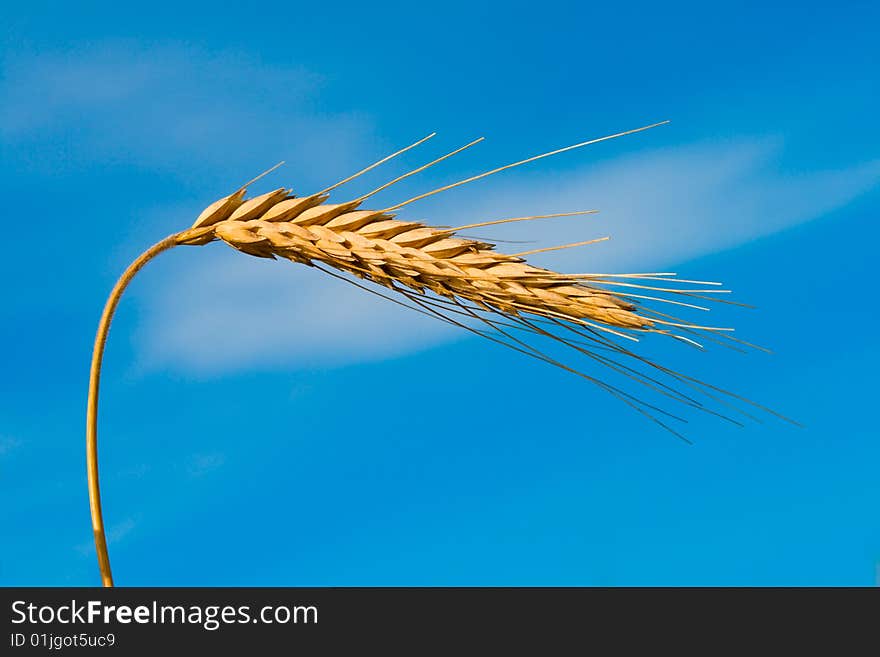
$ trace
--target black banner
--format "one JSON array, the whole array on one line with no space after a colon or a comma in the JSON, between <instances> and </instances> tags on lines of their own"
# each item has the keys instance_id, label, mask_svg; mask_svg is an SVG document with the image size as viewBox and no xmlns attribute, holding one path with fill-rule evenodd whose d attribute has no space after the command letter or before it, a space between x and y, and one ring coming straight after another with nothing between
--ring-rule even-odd
<instances>
[{"instance_id":1,"label":"black banner","mask_svg":"<svg viewBox=\"0 0 880 657\"><path fill-rule=\"evenodd\" d=\"M711 650L737 647L756 651L805 645L814 650L822 646L837 652L848 646L857 652L876 644L880 631L880 589L435 588L1 588L4 630L0 654L58 654L68 652L123 655L191 650L224 652L271 648L315 654L338 654L344 648L359 647L369 655L391 649L415 654L442 649L456 654L514 648L544 654L570 654L602 649L600 654L616 654L634 649L666 652L685 648Z\"/></svg>"}]
</instances>

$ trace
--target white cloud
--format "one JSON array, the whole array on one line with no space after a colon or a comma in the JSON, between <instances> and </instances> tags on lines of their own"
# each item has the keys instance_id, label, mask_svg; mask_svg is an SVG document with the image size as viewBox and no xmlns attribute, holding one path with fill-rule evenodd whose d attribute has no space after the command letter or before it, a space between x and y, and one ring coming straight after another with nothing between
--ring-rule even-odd
<instances>
[{"instance_id":1,"label":"white cloud","mask_svg":"<svg viewBox=\"0 0 880 657\"><path fill-rule=\"evenodd\" d=\"M221 177L230 185L230 177L249 176L286 157L299 166L298 180L336 176L373 134L368 121L355 113L319 112L313 107L322 79L303 68L276 68L238 51L209 53L185 44L145 45L129 41L109 41L72 52L23 53L4 62L4 74L0 81L0 135L12 154L15 146L21 146L19 155L26 166L54 173L67 162L83 162L111 170L117 166L147 168L204 184L204 175ZM298 153L309 153L308 163L295 159Z\"/></svg>"},{"instance_id":2,"label":"white cloud","mask_svg":"<svg viewBox=\"0 0 880 657\"><path fill-rule=\"evenodd\" d=\"M22 443L19 439L7 436L0 436L0 456L4 456L20 446Z\"/></svg>"},{"instance_id":3,"label":"white cloud","mask_svg":"<svg viewBox=\"0 0 880 657\"><path fill-rule=\"evenodd\" d=\"M137 524L136 519L129 517L119 522L107 527L105 534L108 546L117 544L132 532L136 528ZM78 544L73 548L82 555L94 554L95 548L94 542L90 541L86 541Z\"/></svg>"},{"instance_id":4,"label":"white cloud","mask_svg":"<svg viewBox=\"0 0 880 657\"><path fill-rule=\"evenodd\" d=\"M541 263L569 271L647 271L671 266L701 255L732 247L824 215L880 183L880 160L841 170L788 174L780 169L780 140L756 139L692 145L642 153L617 159L600 167L591 167L551 177L541 173L521 176L522 180L499 180L489 189L472 189L458 205L441 206L433 216L437 222L460 223L503 217L596 208L599 215L512 224L503 231L504 237L515 240L538 239L537 247L610 235L611 241L579 249L559 251L533 258ZM470 208L467 216L461 217L460 207ZM503 232L491 230L490 237Z\"/></svg>"},{"instance_id":5,"label":"white cloud","mask_svg":"<svg viewBox=\"0 0 880 657\"><path fill-rule=\"evenodd\" d=\"M251 259L218 244L196 264L179 259L169 279L146 303L150 306L141 329L142 366L153 369L158 366L204 374L258 366L269 368L332 365L385 358L413 351L459 335L452 327L402 308L313 269L283 261Z\"/></svg>"},{"instance_id":6,"label":"white cloud","mask_svg":"<svg viewBox=\"0 0 880 657\"><path fill-rule=\"evenodd\" d=\"M192 477L199 477L221 468L226 461L226 455L220 452L203 453L196 454L191 457L188 469L188 474Z\"/></svg>"}]
</instances>

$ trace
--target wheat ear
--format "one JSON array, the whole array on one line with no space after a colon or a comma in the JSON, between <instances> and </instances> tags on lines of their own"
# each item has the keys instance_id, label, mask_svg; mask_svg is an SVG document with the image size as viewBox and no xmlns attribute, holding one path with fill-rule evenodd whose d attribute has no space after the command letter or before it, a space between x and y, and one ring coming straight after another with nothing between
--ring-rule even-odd
<instances>
[{"instance_id":1,"label":"wheat ear","mask_svg":"<svg viewBox=\"0 0 880 657\"><path fill-rule=\"evenodd\" d=\"M564 274L530 265L524 256L544 251L588 244L607 238L511 254L498 253L491 242L462 236L459 231L518 221L589 214L589 210L476 222L453 228L429 226L415 221L396 219L392 212L424 198L541 158L660 125L656 124L562 148L494 169L379 210L361 209L361 204L372 195L481 141L473 142L397 178L352 201L328 204L329 192L434 136L426 137L318 193L298 198L285 187L245 200L247 185L209 205L189 228L158 242L134 261L113 288L100 320L92 359L87 412L87 469L91 516L103 586L113 586L101 507L98 471L97 438L98 393L102 359L111 319L125 288L139 270L155 256L177 245L202 245L219 240L246 254L267 258L282 258L317 268L416 311L465 329L492 341L585 378L682 438L666 421L683 419L626 391L557 360L533 342L543 340L562 345L670 400L739 423L696 398L698 394L752 418L734 402L759 406L749 400L653 362L620 343L620 339L633 342L646 333L658 333L701 348L700 339L736 346L741 343L727 334L730 329L689 322L652 308L647 301L706 311L693 301L718 300L714 295L725 293L716 283L675 279L673 273L627 274ZM395 292L392 297L356 281L360 278Z\"/></svg>"}]
</instances>

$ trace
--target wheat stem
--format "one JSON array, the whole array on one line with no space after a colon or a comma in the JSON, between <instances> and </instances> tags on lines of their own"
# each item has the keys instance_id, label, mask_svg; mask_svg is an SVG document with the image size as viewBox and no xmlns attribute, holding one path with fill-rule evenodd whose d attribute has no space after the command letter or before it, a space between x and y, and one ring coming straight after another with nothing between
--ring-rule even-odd
<instances>
[{"instance_id":1,"label":"wheat stem","mask_svg":"<svg viewBox=\"0 0 880 657\"><path fill-rule=\"evenodd\" d=\"M131 263L116 283L107 300L99 323L95 340L91 365L87 407L86 446L87 474L91 516L95 543L102 583L103 587L113 587L113 581L102 514L98 467L97 432L98 396L102 363L107 337L114 313L121 297L133 277L154 257L178 244L178 234L168 237L152 246Z\"/></svg>"}]
</instances>

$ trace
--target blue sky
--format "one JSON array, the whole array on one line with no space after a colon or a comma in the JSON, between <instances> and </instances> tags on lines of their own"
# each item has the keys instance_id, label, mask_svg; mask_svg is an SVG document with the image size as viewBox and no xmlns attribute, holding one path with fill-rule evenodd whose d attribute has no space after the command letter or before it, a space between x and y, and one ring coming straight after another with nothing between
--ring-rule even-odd
<instances>
[{"instance_id":1,"label":"blue sky","mask_svg":"<svg viewBox=\"0 0 880 657\"><path fill-rule=\"evenodd\" d=\"M490 236L540 246L610 235L611 242L537 259L565 271L673 270L688 278L722 280L758 310L720 309L717 319L776 353L695 352L674 344L645 345L662 361L742 392L802 421L803 430L770 420L741 429L696 416L685 430L694 446L677 441L583 380L467 336L292 264L248 259L220 245L172 251L143 271L124 300L110 338L101 397L101 472L113 564L119 585L873 585L880 561L880 445L873 412L877 350L872 290L880 205L880 145L876 3L539 3L274 4L218 9L216 3L24 4L5 8L0 44L0 164L8 246L1 261L4 377L0 378L0 584L98 584L84 473L84 411L89 355L99 312L117 275L145 246L189 224L203 207L282 158L287 164L253 191L286 185L303 194L325 186L434 130L432 142L343 190L352 196L480 135L486 142L382 195L391 202L537 152L669 118L668 126L536 163L414 205L405 216L447 225L522 214L598 208L597 216L508 226Z\"/></svg>"}]
</instances>

